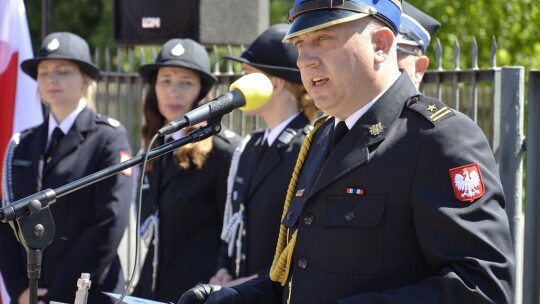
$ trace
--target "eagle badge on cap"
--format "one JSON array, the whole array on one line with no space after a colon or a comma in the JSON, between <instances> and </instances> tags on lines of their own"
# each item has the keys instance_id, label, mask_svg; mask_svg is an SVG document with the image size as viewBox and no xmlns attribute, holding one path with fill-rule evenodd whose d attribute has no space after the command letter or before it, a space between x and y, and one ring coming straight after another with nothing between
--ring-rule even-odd
<instances>
[{"instance_id":1,"label":"eagle badge on cap","mask_svg":"<svg viewBox=\"0 0 540 304\"><path fill-rule=\"evenodd\" d=\"M184 46L183 48L182 44L177 44L172 50L171 48L170 54L174 56L181 56L185 51Z\"/></svg>"},{"instance_id":2,"label":"eagle badge on cap","mask_svg":"<svg viewBox=\"0 0 540 304\"><path fill-rule=\"evenodd\" d=\"M55 38L49 42L46 47L48 51L53 51L57 50L60 46L60 43L58 39L56 38Z\"/></svg>"},{"instance_id":3,"label":"eagle badge on cap","mask_svg":"<svg viewBox=\"0 0 540 304\"><path fill-rule=\"evenodd\" d=\"M480 171L478 164L471 164L455 168L449 170L450 176L452 183L453 190L456 198L461 201L467 202L467 201L472 203L475 199L482 197L485 192L485 188Z\"/></svg>"}]
</instances>

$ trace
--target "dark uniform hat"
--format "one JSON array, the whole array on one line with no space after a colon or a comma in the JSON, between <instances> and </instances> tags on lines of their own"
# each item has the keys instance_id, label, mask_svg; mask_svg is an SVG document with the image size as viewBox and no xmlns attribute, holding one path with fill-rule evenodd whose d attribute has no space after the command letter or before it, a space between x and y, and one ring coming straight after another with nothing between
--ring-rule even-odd
<instances>
[{"instance_id":1,"label":"dark uniform hat","mask_svg":"<svg viewBox=\"0 0 540 304\"><path fill-rule=\"evenodd\" d=\"M44 60L50 60L54 59L59 60L68 60L73 62L79 66L84 73L94 79L98 76L100 72L98 68L92 63L88 43L79 36L68 32L57 32L47 35L42 43L37 56L32 59L25 60L21 64L21 69L32 78L37 79L37 67L40 62Z\"/></svg>"},{"instance_id":2,"label":"dark uniform hat","mask_svg":"<svg viewBox=\"0 0 540 304\"><path fill-rule=\"evenodd\" d=\"M226 56L225 58L248 64L270 75L278 77L294 83L300 84L302 83L299 69L296 64L298 53L297 49L291 44L283 44L282 40L286 33L289 26L286 24L275 24L266 30L256 38L248 48L242 53L240 57L232 57Z\"/></svg>"},{"instance_id":3,"label":"dark uniform hat","mask_svg":"<svg viewBox=\"0 0 540 304\"><path fill-rule=\"evenodd\" d=\"M295 0L295 4L288 14L288 20L290 27L283 41L285 42L294 37L301 34L369 16L375 17L385 24L397 35L400 24L401 6L401 0Z\"/></svg>"},{"instance_id":4,"label":"dark uniform hat","mask_svg":"<svg viewBox=\"0 0 540 304\"><path fill-rule=\"evenodd\" d=\"M403 44L417 46L421 48L424 54L425 53L430 42L432 36L438 29L441 25L438 21L415 7L404 1L403 4L403 12L401 20L401 24L398 37L398 44Z\"/></svg>"},{"instance_id":5,"label":"dark uniform hat","mask_svg":"<svg viewBox=\"0 0 540 304\"><path fill-rule=\"evenodd\" d=\"M209 57L207 52L203 46L191 39L171 39L165 43L152 64L148 64L144 65L139 68L139 73L145 81L150 82L157 72L159 68L166 67L177 67L189 69L197 73L201 78L201 91L199 95L200 98L204 97L210 90L217 81L217 78L211 74Z\"/></svg>"}]
</instances>

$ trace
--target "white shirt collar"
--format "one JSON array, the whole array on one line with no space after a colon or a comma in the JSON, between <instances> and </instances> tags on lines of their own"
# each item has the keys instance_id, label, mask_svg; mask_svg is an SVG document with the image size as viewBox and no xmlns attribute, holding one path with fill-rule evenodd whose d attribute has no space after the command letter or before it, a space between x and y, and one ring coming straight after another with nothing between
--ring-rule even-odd
<instances>
[{"instance_id":1,"label":"white shirt collar","mask_svg":"<svg viewBox=\"0 0 540 304\"><path fill-rule=\"evenodd\" d=\"M84 100L79 103L77 108L72 112L59 124L54 117L52 113L53 112L49 113L48 128L48 138L47 143L49 143L53 132L56 127L59 127L65 135L67 134L74 124L77 117L87 105L87 102Z\"/></svg>"},{"instance_id":2,"label":"white shirt collar","mask_svg":"<svg viewBox=\"0 0 540 304\"><path fill-rule=\"evenodd\" d=\"M302 112L298 112L280 123L274 129L270 130L266 127L265 133L263 137L263 141L266 139L269 147L273 144L273 143L278 137L290 122L300 114Z\"/></svg>"}]
</instances>

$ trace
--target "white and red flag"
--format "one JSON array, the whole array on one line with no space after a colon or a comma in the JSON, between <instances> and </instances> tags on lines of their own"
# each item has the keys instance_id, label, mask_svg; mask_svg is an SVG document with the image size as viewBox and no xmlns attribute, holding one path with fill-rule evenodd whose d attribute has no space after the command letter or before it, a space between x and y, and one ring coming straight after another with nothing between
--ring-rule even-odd
<instances>
[{"instance_id":1,"label":"white and red flag","mask_svg":"<svg viewBox=\"0 0 540 304\"><path fill-rule=\"evenodd\" d=\"M33 57L32 47L25 8L23 0L0 0L0 7L0 172L3 172L3 162L5 149L13 133L20 131L39 124L43 121L43 116L40 102L38 97L36 81L22 72L19 65L22 61ZM0 298L0 303L9 303L0 278L0 295L4 298Z\"/></svg>"}]
</instances>

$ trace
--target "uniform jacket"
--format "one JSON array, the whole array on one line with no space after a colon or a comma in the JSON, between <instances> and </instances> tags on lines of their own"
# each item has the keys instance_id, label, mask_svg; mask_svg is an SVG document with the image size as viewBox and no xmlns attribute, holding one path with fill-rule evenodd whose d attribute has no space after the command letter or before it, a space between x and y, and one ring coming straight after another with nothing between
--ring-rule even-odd
<instances>
[{"instance_id":1,"label":"uniform jacket","mask_svg":"<svg viewBox=\"0 0 540 304\"><path fill-rule=\"evenodd\" d=\"M290 297L293 303L511 303L514 291L514 259L507 216L504 209L505 200L493 154L483 133L473 121L457 111L445 111L445 104L418 94L407 75L403 74L355 124L333 151L329 152L334 120L330 119L317 130L295 191L296 195L283 222L298 233L288 284L284 288L265 277L237 287L247 303L277 303ZM485 188L485 194L471 203L458 200L454 191L449 169L477 163Z\"/></svg>"},{"instance_id":2,"label":"uniform jacket","mask_svg":"<svg viewBox=\"0 0 540 304\"><path fill-rule=\"evenodd\" d=\"M75 298L77 280L83 272L90 273L91 287L87 303L105 303L110 302L106 296L102 295L101 291L122 292L124 287L124 281L119 260L116 251L127 223L132 190L132 177L120 173L111 177L61 197L50 208L55 223L56 231L54 241L43 251L41 278L37 287L48 288L48 294L42 299L47 303L53 301L72 303ZM131 153L124 128L116 121L95 113L89 109L84 109L77 117L70 131L64 136L52 157L52 161L41 171L40 163L47 140L48 120L39 126L14 136L6 154L6 164L3 179L3 194L10 193L14 201L28 196L44 189L54 189L111 166L120 162L121 153ZM0 268L13 304L28 285L26 252L17 241L13 232L8 225L0 224Z\"/></svg>"},{"instance_id":3,"label":"uniform jacket","mask_svg":"<svg viewBox=\"0 0 540 304\"><path fill-rule=\"evenodd\" d=\"M288 184L296 162L297 156L306 134L310 129L309 121L304 115L300 114L291 121L272 145L268 147L256 169L253 164L257 156L257 149L264 136L264 131L254 132L242 152L233 185L232 198L234 212L238 211L242 204L245 211L244 227L242 245L242 259L239 270L239 277L249 276L256 273L261 274L267 274L272 262L279 231L279 223L282 213ZM236 273L235 253L230 259L227 252L226 244L222 249L217 268L228 268L231 275Z\"/></svg>"},{"instance_id":4,"label":"uniform jacket","mask_svg":"<svg viewBox=\"0 0 540 304\"><path fill-rule=\"evenodd\" d=\"M216 268L216 260L221 244L220 236L226 193L226 186L228 171L232 154L236 146L240 144L240 138L236 135L227 137L221 134L212 137L213 148L202 169L197 169L193 166L187 170L180 168L174 156L162 167L159 157L145 179L143 186L141 219L143 220L158 211L159 230L157 282L155 292L151 292L152 280L152 264L155 245L151 244L145 258L139 282L133 295L164 302L175 301L181 293L201 282L207 282ZM229 130L226 134L232 134Z\"/></svg>"}]
</instances>

